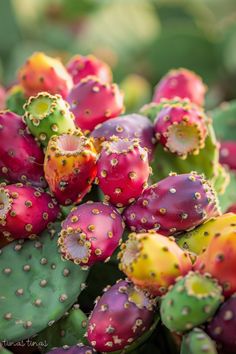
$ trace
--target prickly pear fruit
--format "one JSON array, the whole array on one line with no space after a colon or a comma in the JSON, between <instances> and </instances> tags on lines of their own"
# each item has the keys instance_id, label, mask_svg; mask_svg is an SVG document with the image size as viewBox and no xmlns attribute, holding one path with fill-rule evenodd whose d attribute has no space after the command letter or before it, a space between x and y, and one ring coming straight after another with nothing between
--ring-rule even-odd
<instances>
[{"instance_id":1,"label":"prickly pear fruit","mask_svg":"<svg viewBox=\"0 0 236 354\"><path fill-rule=\"evenodd\" d=\"M169 289L169 291L162 297L160 311L163 324L171 331L184 332L190 330L194 327L204 323L215 313L220 304L223 300L222 293L222 288L218 284L216 280L207 275L202 275L196 272L191 272L184 277L176 280L175 285Z\"/></svg>"},{"instance_id":2,"label":"prickly pear fruit","mask_svg":"<svg viewBox=\"0 0 236 354\"><path fill-rule=\"evenodd\" d=\"M78 54L78 55L73 56L68 63L66 67L72 78L75 85L81 81L84 78L88 76L95 76L101 80L101 82L106 83L110 83L112 80L112 73L110 68L106 63L92 55L84 56Z\"/></svg>"},{"instance_id":3,"label":"prickly pear fruit","mask_svg":"<svg viewBox=\"0 0 236 354\"><path fill-rule=\"evenodd\" d=\"M102 123L107 120L115 117L119 115L124 112L123 101L123 95L116 84L105 84L101 82L97 77L90 76L81 80L77 85L73 87L67 99L71 107L71 111L72 111L75 117L75 125L85 131L92 131L96 125Z\"/></svg>"},{"instance_id":4,"label":"prickly pear fruit","mask_svg":"<svg viewBox=\"0 0 236 354\"><path fill-rule=\"evenodd\" d=\"M220 160L221 164L229 166L228 167L228 168L235 171L236 169L236 161L235 157L236 153L236 141L222 141L220 145Z\"/></svg>"},{"instance_id":5,"label":"prickly pear fruit","mask_svg":"<svg viewBox=\"0 0 236 354\"><path fill-rule=\"evenodd\" d=\"M202 273L209 273L219 281L223 288L224 294L227 297L233 294L236 290L236 279L235 275L236 259L236 223L234 222L223 229L221 234L220 231L214 234L207 247L205 252L199 255L194 265L194 269L199 271Z\"/></svg>"},{"instance_id":6,"label":"prickly pear fruit","mask_svg":"<svg viewBox=\"0 0 236 354\"><path fill-rule=\"evenodd\" d=\"M40 92L47 92L53 95L56 94L60 94L64 98L66 98L73 84L71 77L62 63L58 59L50 57L41 52L35 52L29 57L25 63L20 69L18 73L18 78L20 83L24 90L26 97L28 97L36 95Z\"/></svg>"},{"instance_id":7,"label":"prickly pear fruit","mask_svg":"<svg viewBox=\"0 0 236 354\"><path fill-rule=\"evenodd\" d=\"M152 159L156 143L154 135L153 125L148 118L142 115L136 114L130 114L111 119L101 124L97 125L93 131L92 131L91 135L95 140L95 144L100 151L101 147L101 143L108 140L113 136L116 136L122 139L127 138L132 139L136 138L139 139L140 146L148 149L149 160Z\"/></svg>"},{"instance_id":8,"label":"prickly pear fruit","mask_svg":"<svg viewBox=\"0 0 236 354\"><path fill-rule=\"evenodd\" d=\"M135 234L135 233L130 234L128 240L121 245L121 251L118 256L120 260L120 269L138 286L149 291L153 295L161 295L166 292L169 286L174 283L175 279L180 276L188 273L192 268L192 264L189 255L180 248L172 238L168 238L152 231L148 233Z\"/></svg>"},{"instance_id":9,"label":"prickly pear fruit","mask_svg":"<svg viewBox=\"0 0 236 354\"><path fill-rule=\"evenodd\" d=\"M188 154L198 154L200 149L204 148L207 134L207 119L202 110L195 106L188 100L180 100L175 103L171 102L163 103L162 107L156 117L154 124L154 129L157 140L163 145L166 150L176 154L183 158L186 158Z\"/></svg>"},{"instance_id":10,"label":"prickly pear fruit","mask_svg":"<svg viewBox=\"0 0 236 354\"><path fill-rule=\"evenodd\" d=\"M90 266L97 262L107 260L113 253L119 244L124 230L124 224L120 215L113 206L100 202L89 202L80 205L72 210L62 224L62 228L59 240L58 241L62 255L64 258L82 266Z\"/></svg>"},{"instance_id":11,"label":"prickly pear fruit","mask_svg":"<svg viewBox=\"0 0 236 354\"><path fill-rule=\"evenodd\" d=\"M145 232L151 229L159 230L157 231L164 235L171 235L182 231L186 231L199 225L205 221L220 214L217 197L209 181L205 180L203 176L199 175L195 172L178 175L172 172L169 176L144 190L141 196L137 199L135 203L125 209L123 216L127 226L133 231L140 232Z\"/></svg>"},{"instance_id":12,"label":"prickly pear fruit","mask_svg":"<svg viewBox=\"0 0 236 354\"><path fill-rule=\"evenodd\" d=\"M232 204L228 209L227 211L228 213L232 213L236 214L236 204Z\"/></svg>"},{"instance_id":13,"label":"prickly pear fruit","mask_svg":"<svg viewBox=\"0 0 236 354\"><path fill-rule=\"evenodd\" d=\"M125 280L119 280L116 284L106 289L104 294L98 299L89 319L87 337L92 346L97 350L103 352L111 352L127 348L130 344L140 337L144 332L148 330L151 325L154 318L154 300L151 300L148 295L129 281Z\"/></svg>"},{"instance_id":14,"label":"prickly pear fruit","mask_svg":"<svg viewBox=\"0 0 236 354\"><path fill-rule=\"evenodd\" d=\"M60 95L55 95L53 96L46 92L42 92L34 96L30 97L26 104L24 106L25 111L24 118L25 123L27 124L30 131L43 145L47 145L48 142L51 136L55 135L59 135L71 131L75 130L74 117L72 113L70 112L68 103L64 101Z\"/></svg>"},{"instance_id":15,"label":"prickly pear fruit","mask_svg":"<svg viewBox=\"0 0 236 354\"><path fill-rule=\"evenodd\" d=\"M138 197L140 196L142 192L146 187L150 172L147 150L141 147L137 139L120 139L114 136L108 141L102 144L104 145L97 163L98 170L97 175L97 182L102 191L105 195L105 199L118 207L126 206L134 201Z\"/></svg>"},{"instance_id":16,"label":"prickly pear fruit","mask_svg":"<svg viewBox=\"0 0 236 354\"><path fill-rule=\"evenodd\" d=\"M222 352L232 353L232 354L236 352L236 344L235 340L236 326L236 293L224 302L216 313L213 318L207 326L207 331L210 336L219 344L223 346L224 351Z\"/></svg>"},{"instance_id":17,"label":"prickly pear fruit","mask_svg":"<svg viewBox=\"0 0 236 354\"><path fill-rule=\"evenodd\" d=\"M204 252L207 248L209 244L213 237L217 234L224 234L224 230L228 228L229 226L236 225L236 215L232 213L228 213L211 219L203 224L191 231L183 235L177 242L180 247L186 250L194 253L198 255Z\"/></svg>"},{"instance_id":18,"label":"prickly pear fruit","mask_svg":"<svg viewBox=\"0 0 236 354\"><path fill-rule=\"evenodd\" d=\"M60 204L67 205L81 201L85 194L90 191L93 182L96 176L97 170L96 164L97 154L92 142L90 138L83 136L80 131L76 130L74 132L51 137L46 152L44 165L45 177L49 185L51 192L53 193Z\"/></svg>"},{"instance_id":19,"label":"prickly pear fruit","mask_svg":"<svg viewBox=\"0 0 236 354\"><path fill-rule=\"evenodd\" d=\"M202 329L198 328L194 328L192 331L184 335L181 346L181 350L180 354L217 354L217 351L215 343L211 339Z\"/></svg>"},{"instance_id":20,"label":"prickly pear fruit","mask_svg":"<svg viewBox=\"0 0 236 354\"><path fill-rule=\"evenodd\" d=\"M89 346L81 345L78 344L71 347L66 346L61 348L56 348L48 352L47 354L97 354L97 351L93 350L95 349Z\"/></svg>"},{"instance_id":21,"label":"prickly pear fruit","mask_svg":"<svg viewBox=\"0 0 236 354\"><path fill-rule=\"evenodd\" d=\"M10 240L25 238L34 238L53 222L56 220L59 215L59 208L56 202L49 194L38 188L29 187L19 183L6 186L3 182L0 186L0 202L1 206L0 211L0 237L5 237Z\"/></svg>"},{"instance_id":22,"label":"prickly pear fruit","mask_svg":"<svg viewBox=\"0 0 236 354\"><path fill-rule=\"evenodd\" d=\"M34 185L38 187L46 187L46 182L44 178L43 165L44 156L42 151L32 136L27 131L26 126L22 121L21 117L14 113L7 111L2 111L0 114L0 177L2 177L11 183L17 182L21 182Z\"/></svg>"},{"instance_id":23,"label":"prickly pear fruit","mask_svg":"<svg viewBox=\"0 0 236 354\"><path fill-rule=\"evenodd\" d=\"M16 113L20 115L23 115L25 112L23 107L26 102L26 98L24 94L23 88L19 85L18 84L13 86L7 91L6 105L7 109L8 109L12 112Z\"/></svg>"},{"instance_id":24,"label":"prickly pear fruit","mask_svg":"<svg viewBox=\"0 0 236 354\"><path fill-rule=\"evenodd\" d=\"M0 110L2 110L6 108L6 92L4 88L0 85Z\"/></svg>"},{"instance_id":25,"label":"prickly pear fruit","mask_svg":"<svg viewBox=\"0 0 236 354\"><path fill-rule=\"evenodd\" d=\"M204 100L206 91L206 87L203 82L201 78L194 72L184 68L180 68L178 69L172 70L167 73L158 84L156 87L153 99L153 102L160 102L164 98L168 99L172 99L176 97L183 98L187 98L194 103L200 106L204 105Z\"/></svg>"}]
</instances>

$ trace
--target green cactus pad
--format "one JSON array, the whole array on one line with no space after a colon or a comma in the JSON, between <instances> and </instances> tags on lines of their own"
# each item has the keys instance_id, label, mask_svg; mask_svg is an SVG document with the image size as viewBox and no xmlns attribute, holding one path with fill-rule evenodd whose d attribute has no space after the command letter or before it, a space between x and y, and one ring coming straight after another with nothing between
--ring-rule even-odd
<instances>
[{"instance_id":1,"label":"green cactus pad","mask_svg":"<svg viewBox=\"0 0 236 354\"><path fill-rule=\"evenodd\" d=\"M80 342L87 344L86 340L84 336L86 331L87 325L87 316L79 309L77 305L73 305L75 306L63 317L52 326L47 328L38 334L35 340L38 342L47 343L47 347L40 348L42 352L48 351L54 347L61 347L65 345L72 346Z\"/></svg>"},{"instance_id":2,"label":"green cactus pad","mask_svg":"<svg viewBox=\"0 0 236 354\"><path fill-rule=\"evenodd\" d=\"M212 181L216 191L219 195L223 195L225 192L230 182L230 176L229 174L223 166L219 163L217 167L216 174L213 178Z\"/></svg>"},{"instance_id":3,"label":"green cactus pad","mask_svg":"<svg viewBox=\"0 0 236 354\"><path fill-rule=\"evenodd\" d=\"M17 114L22 115L24 114L24 110L23 107L26 101L23 90L20 86L17 85L11 89L7 97L6 104L7 108L11 111L16 113Z\"/></svg>"},{"instance_id":4,"label":"green cactus pad","mask_svg":"<svg viewBox=\"0 0 236 354\"><path fill-rule=\"evenodd\" d=\"M236 203L236 174L234 173L230 173L229 176L230 176L230 180L229 184L226 189L224 193L225 194L220 195L219 198L220 205L223 212L225 212L231 205Z\"/></svg>"},{"instance_id":5,"label":"green cactus pad","mask_svg":"<svg viewBox=\"0 0 236 354\"><path fill-rule=\"evenodd\" d=\"M1 266L0 279L0 284L4 284L0 290L0 340L15 341L21 340L31 336L51 325L61 317L75 302L79 294L84 287L84 282L88 273L69 261L62 261L57 246L58 233L60 229L60 223L56 223L50 231L46 230L41 234L40 239L14 242L3 248L0 253L0 262Z\"/></svg>"},{"instance_id":6,"label":"green cactus pad","mask_svg":"<svg viewBox=\"0 0 236 354\"><path fill-rule=\"evenodd\" d=\"M236 140L235 132L236 128L236 100L224 103L214 110L210 112L210 116L211 116L213 120L213 124L216 134L216 135L219 140Z\"/></svg>"},{"instance_id":7,"label":"green cactus pad","mask_svg":"<svg viewBox=\"0 0 236 354\"><path fill-rule=\"evenodd\" d=\"M174 286L162 298L160 311L162 321L167 328L172 331L184 332L207 321L216 311L222 301L222 289L215 280L205 275L201 275L198 273L190 272L188 275L178 280Z\"/></svg>"},{"instance_id":8,"label":"green cactus pad","mask_svg":"<svg viewBox=\"0 0 236 354\"><path fill-rule=\"evenodd\" d=\"M35 96L30 97L26 104L24 106L25 112L24 116L24 120L28 127L30 131L42 144L46 146L49 140L52 135L59 135L71 131L75 130L74 119L73 114L69 111L69 107L68 103L64 101L60 95L52 95L43 92Z\"/></svg>"},{"instance_id":9,"label":"green cactus pad","mask_svg":"<svg viewBox=\"0 0 236 354\"><path fill-rule=\"evenodd\" d=\"M217 354L217 351L215 343L204 331L198 328L194 328L193 330L184 336L182 341L180 354Z\"/></svg>"}]
</instances>

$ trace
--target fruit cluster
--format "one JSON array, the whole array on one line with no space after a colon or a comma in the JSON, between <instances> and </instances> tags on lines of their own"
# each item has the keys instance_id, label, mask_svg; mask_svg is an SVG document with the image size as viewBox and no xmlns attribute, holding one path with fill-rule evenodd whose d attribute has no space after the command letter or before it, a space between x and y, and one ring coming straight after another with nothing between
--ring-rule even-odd
<instances>
[{"instance_id":1,"label":"fruit cluster","mask_svg":"<svg viewBox=\"0 0 236 354\"><path fill-rule=\"evenodd\" d=\"M41 352L53 354L134 353L149 353L146 346L150 339L159 345L160 333L166 332L180 354L197 354L236 353L236 217L234 206L228 213L222 214L218 197L225 189L228 182L228 174L221 162L235 169L234 158L225 160L232 146L221 144L221 152L212 127L212 121L204 110L206 87L199 76L186 69L171 70L157 85L152 102L141 108L139 112L124 115L124 95L116 84L112 83L112 72L107 64L93 56L76 55L64 66L59 60L40 53L34 53L19 70L17 84L5 92L0 113L0 285L0 342L7 343L34 339ZM92 287L100 289L105 272L112 280L97 298L94 305L90 300ZM169 348L162 349L161 343L159 350L163 353L170 353ZM7 353L7 349L0 348L0 352ZM83 293L86 301L80 300Z\"/></svg>"}]
</instances>

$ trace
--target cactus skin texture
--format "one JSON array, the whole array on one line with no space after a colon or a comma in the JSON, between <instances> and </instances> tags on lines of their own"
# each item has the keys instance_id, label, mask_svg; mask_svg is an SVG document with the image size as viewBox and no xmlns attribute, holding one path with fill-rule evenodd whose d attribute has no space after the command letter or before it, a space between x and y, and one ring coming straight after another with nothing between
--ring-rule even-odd
<instances>
[{"instance_id":1,"label":"cactus skin texture","mask_svg":"<svg viewBox=\"0 0 236 354\"><path fill-rule=\"evenodd\" d=\"M22 115L24 114L24 110L23 107L26 102L26 98L24 94L23 88L19 85L17 84L13 86L7 91L6 102L6 107L12 112Z\"/></svg>"},{"instance_id":2,"label":"cactus skin texture","mask_svg":"<svg viewBox=\"0 0 236 354\"><path fill-rule=\"evenodd\" d=\"M74 56L73 56L67 64L66 67L72 78L74 83L74 85L78 84L82 79L87 77L88 76L95 76L100 79L102 83L108 83L112 82L112 73L110 68L106 63L92 55L84 56L78 54Z\"/></svg>"},{"instance_id":3,"label":"cactus skin texture","mask_svg":"<svg viewBox=\"0 0 236 354\"><path fill-rule=\"evenodd\" d=\"M221 164L228 166L229 169L235 171L236 171L236 162L235 158L236 152L236 141L222 141L220 145L220 160Z\"/></svg>"},{"instance_id":4,"label":"cactus skin texture","mask_svg":"<svg viewBox=\"0 0 236 354\"><path fill-rule=\"evenodd\" d=\"M74 117L72 113L70 112L68 103L62 99L61 95L51 95L45 92L41 92L35 96L30 97L26 104L24 105L25 113L23 118L28 127L30 131L43 145L47 145L49 140L51 136L55 135L59 135L65 133L75 130Z\"/></svg>"},{"instance_id":5,"label":"cactus skin texture","mask_svg":"<svg viewBox=\"0 0 236 354\"><path fill-rule=\"evenodd\" d=\"M118 282L114 285L105 289L105 293L100 297L98 299L89 319L87 338L91 345L97 350L103 352L110 352L125 349L151 327L154 317L154 300L150 299L146 293L139 289L127 280L118 280Z\"/></svg>"},{"instance_id":6,"label":"cactus skin texture","mask_svg":"<svg viewBox=\"0 0 236 354\"><path fill-rule=\"evenodd\" d=\"M97 77L89 76L80 81L78 84L73 87L67 99L71 107L71 110L75 117L75 125L85 131L92 131L96 125L102 123L107 120L120 115L124 111L123 100L123 95L116 84L103 84Z\"/></svg>"},{"instance_id":7,"label":"cactus skin texture","mask_svg":"<svg viewBox=\"0 0 236 354\"><path fill-rule=\"evenodd\" d=\"M112 136L116 136L122 139L126 138L131 139L139 139L140 146L148 149L149 160L151 160L153 156L154 151L156 144L156 140L154 136L154 132L152 124L148 118L142 115L138 114L130 114L111 119L101 124L97 125L93 131L92 131L91 135L95 140L95 145L100 151L102 142L109 140Z\"/></svg>"},{"instance_id":8,"label":"cactus skin texture","mask_svg":"<svg viewBox=\"0 0 236 354\"><path fill-rule=\"evenodd\" d=\"M58 242L63 257L74 262L75 264L79 264L82 266L90 266L97 262L108 260L118 246L120 242L124 229L124 224L120 215L113 206L100 202L89 202L80 205L72 210L62 224L62 228Z\"/></svg>"},{"instance_id":9,"label":"cactus skin texture","mask_svg":"<svg viewBox=\"0 0 236 354\"><path fill-rule=\"evenodd\" d=\"M213 318L207 326L207 332L217 343L223 347L223 353L230 353L234 354L236 351L235 332L236 334L236 293L228 299L223 303L216 313Z\"/></svg>"},{"instance_id":10,"label":"cactus skin texture","mask_svg":"<svg viewBox=\"0 0 236 354\"><path fill-rule=\"evenodd\" d=\"M45 230L38 240L22 240L14 242L2 249L0 256L1 262L0 283L5 285L0 290L0 341L6 340L15 342L29 337L41 331L48 326L52 325L56 321L74 304L80 292L84 287L84 282L88 273L70 262L63 262L56 248L58 232L60 228L60 223L55 223L51 230Z\"/></svg>"},{"instance_id":11,"label":"cactus skin texture","mask_svg":"<svg viewBox=\"0 0 236 354\"><path fill-rule=\"evenodd\" d=\"M232 224L236 224L236 215L232 213L228 213L222 215L215 218L210 219L210 220L191 231L187 233L180 237L180 238L177 242L180 247L186 250L194 253L198 255L204 252L212 239L216 234L223 234L225 229L229 228Z\"/></svg>"},{"instance_id":12,"label":"cactus skin texture","mask_svg":"<svg viewBox=\"0 0 236 354\"><path fill-rule=\"evenodd\" d=\"M199 76L193 72L184 68L179 68L181 69L172 70L167 73L158 84L156 87L153 99L153 103L154 102L160 103L163 98L169 99L173 99L177 97L182 98L187 98L194 103L200 106L204 105L204 100L206 91L206 87Z\"/></svg>"},{"instance_id":13,"label":"cactus skin texture","mask_svg":"<svg viewBox=\"0 0 236 354\"><path fill-rule=\"evenodd\" d=\"M20 182L33 185L37 187L46 187L46 182L44 178L43 165L44 156L43 152L34 139L27 131L26 126L22 121L20 116L14 113L7 111L2 111L0 114L0 168L0 176L11 183Z\"/></svg>"},{"instance_id":14,"label":"cactus skin texture","mask_svg":"<svg viewBox=\"0 0 236 354\"><path fill-rule=\"evenodd\" d=\"M145 232L151 229L156 229L160 234L167 235L171 235L183 231L189 230L199 225L205 221L211 218L219 215L218 201L214 191L210 183L201 175L199 175L195 172L190 172L192 173L179 175L172 173L167 177L159 182L145 189L141 196L130 206L125 209L123 216L127 226L133 231L138 232Z\"/></svg>"},{"instance_id":15,"label":"cactus skin texture","mask_svg":"<svg viewBox=\"0 0 236 354\"><path fill-rule=\"evenodd\" d=\"M40 350L44 352L53 349L51 348L66 346L71 346L75 345L80 342L82 343L86 342L84 336L86 331L87 325L87 316L79 309L79 305L74 305L72 309L68 312L58 321L50 327L48 327L41 332L37 336L36 341L39 343L47 343L47 347L40 347Z\"/></svg>"},{"instance_id":16,"label":"cactus skin texture","mask_svg":"<svg viewBox=\"0 0 236 354\"><path fill-rule=\"evenodd\" d=\"M59 202L60 204L67 205L80 202L86 193L90 191L93 182L96 176L97 170L96 164L97 154L91 139L82 135L80 131L76 130L74 132L51 137L46 151L44 165L45 177L49 185L51 191Z\"/></svg>"},{"instance_id":17,"label":"cactus skin texture","mask_svg":"<svg viewBox=\"0 0 236 354\"><path fill-rule=\"evenodd\" d=\"M227 297L231 296L236 290L236 279L235 275L236 259L236 224L234 221L222 230L216 233L211 240L208 245L205 252L199 255L194 265L194 269L199 271L202 273L208 273L215 277L222 286L223 288L224 296Z\"/></svg>"},{"instance_id":18,"label":"cactus skin texture","mask_svg":"<svg viewBox=\"0 0 236 354\"><path fill-rule=\"evenodd\" d=\"M34 238L41 232L48 227L51 223L55 221L60 214L60 209L56 202L49 194L38 188L38 189L26 186L20 183L6 186L4 183L0 185L0 200L1 204L0 219L0 237L4 237L9 240L27 238Z\"/></svg>"},{"instance_id":19,"label":"cactus skin texture","mask_svg":"<svg viewBox=\"0 0 236 354\"><path fill-rule=\"evenodd\" d=\"M192 331L184 335L181 346L181 350L180 354L217 354L217 351L215 343L211 339L202 329L198 328L194 328Z\"/></svg>"},{"instance_id":20,"label":"cactus skin texture","mask_svg":"<svg viewBox=\"0 0 236 354\"><path fill-rule=\"evenodd\" d=\"M120 260L119 268L139 287L148 290L153 296L161 295L166 292L169 286L174 283L175 279L180 276L188 273L192 268L192 264L189 255L180 248L172 238L168 238L152 231L148 233L141 233L139 234L131 233L127 241L121 245L121 252L117 255Z\"/></svg>"},{"instance_id":21,"label":"cactus skin texture","mask_svg":"<svg viewBox=\"0 0 236 354\"><path fill-rule=\"evenodd\" d=\"M184 332L190 330L195 327L202 324L212 317L223 300L222 293L222 288L217 284L216 280L207 275L202 275L198 273L190 272L189 274L182 278L176 280L175 286L170 287L169 291L162 297L160 311L163 324L171 331Z\"/></svg>"},{"instance_id":22,"label":"cactus skin texture","mask_svg":"<svg viewBox=\"0 0 236 354\"><path fill-rule=\"evenodd\" d=\"M165 150L169 151L178 155L183 158L186 158L188 154L198 154L200 149L204 148L207 134L207 119L202 110L195 106L188 100L177 100L176 103L166 101L162 106L156 117L154 124L154 130L156 135L157 141L163 145Z\"/></svg>"},{"instance_id":23,"label":"cactus skin texture","mask_svg":"<svg viewBox=\"0 0 236 354\"><path fill-rule=\"evenodd\" d=\"M20 83L24 90L26 97L28 97L36 95L40 92L47 92L53 95L56 94L60 94L64 98L66 98L73 85L72 79L64 66L58 59L50 57L41 52L35 52L29 57L25 63L20 69L18 73L18 79Z\"/></svg>"},{"instance_id":24,"label":"cactus skin texture","mask_svg":"<svg viewBox=\"0 0 236 354\"><path fill-rule=\"evenodd\" d=\"M137 139L120 139L114 136L108 141L102 144L104 145L97 163L98 170L97 175L97 182L105 196L105 199L118 207L126 206L133 202L136 198L140 196L142 192L147 186L149 175L151 171L149 165L147 149L141 147Z\"/></svg>"},{"instance_id":25,"label":"cactus skin texture","mask_svg":"<svg viewBox=\"0 0 236 354\"><path fill-rule=\"evenodd\" d=\"M93 350L95 349L89 346L82 345L78 344L80 345L75 345L71 347L67 347L67 346L60 348L56 348L48 352L47 354L97 354L97 351Z\"/></svg>"}]
</instances>

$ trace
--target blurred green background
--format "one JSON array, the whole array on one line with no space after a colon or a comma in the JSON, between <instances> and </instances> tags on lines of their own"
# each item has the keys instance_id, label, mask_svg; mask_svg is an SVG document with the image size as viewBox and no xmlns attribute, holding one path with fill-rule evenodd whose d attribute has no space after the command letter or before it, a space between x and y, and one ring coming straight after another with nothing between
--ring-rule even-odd
<instances>
[{"instance_id":1,"label":"blurred green background","mask_svg":"<svg viewBox=\"0 0 236 354\"><path fill-rule=\"evenodd\" d=\"M16 79L16 70L34 50L44 50L48 55L60 56L65 62L72 54L79 53L84 54L93 53L108 62L112 67L114 74L114 81L121 82L128 74L135 73L140 74L149 81L152 87L171 68L186 67L195 71L202 76L209 87L207 99L207 108L213 108L222 101L231 99L236 97L236 0L231 0L0 0L0 81L5 85L9 85Z\"/></svg>"}]
</instances>

